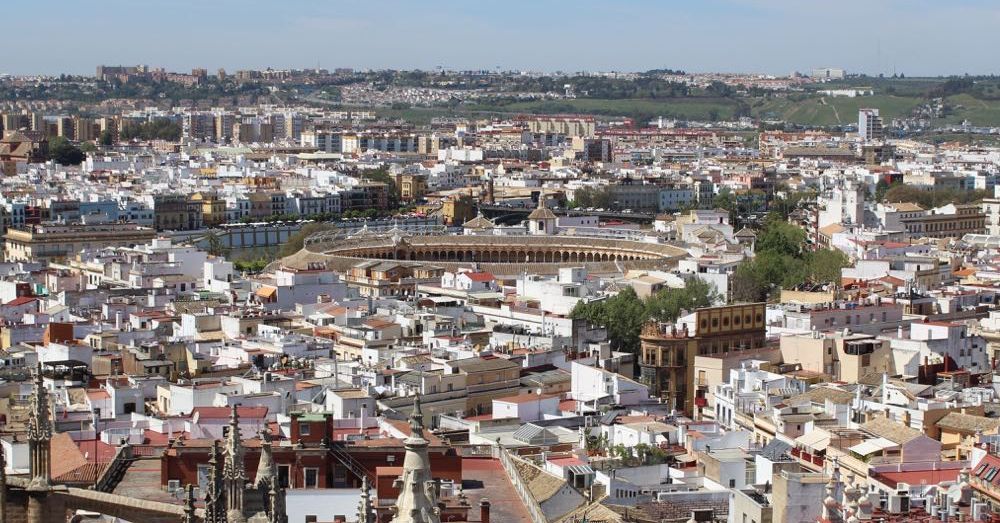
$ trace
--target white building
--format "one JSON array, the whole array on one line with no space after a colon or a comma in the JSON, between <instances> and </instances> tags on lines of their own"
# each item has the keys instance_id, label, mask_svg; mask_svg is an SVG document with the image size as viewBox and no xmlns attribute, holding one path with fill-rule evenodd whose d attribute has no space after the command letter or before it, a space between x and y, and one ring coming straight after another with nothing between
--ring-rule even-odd
<instances>
[{"instance_id":1,"label":"white building","mask_svg":"<svg viewBox=\"0 0 1000 523\"><path fill-rule=\"evenodd\" d=\"M586 269L582 267L564 267L559 269L558 278L552 279L537 275L522 274L517 278L516 289L518 296L527 297L538 301L540 309L549 313L563 316L567 316L581 299L593 294L593 290L588 286Z\"/></svg>"},{"instance_id":2,"label":"white building","mask_svg":"<svg viewBox=\"0 0 1000 523\"><path fill-rule=\"evenodd\" d=\"M492 413L494 419L503 419L516 418L522 423L527 423L559 416L559 394L520 394L516 395L493 399Z\"/></svg>"},{"instance_id":3,"label":"white building","mask_svg":"<svg viewBox=\"0 0 1000 523\"><path fill-rule=\"evenodd\" d=\"M631 379L616 373L578 363L572 361L571 368L571 398L595 406L603 404L611 404L623 406L635 406L649 399L648 387Z\"/></svg>"}]
</instances>

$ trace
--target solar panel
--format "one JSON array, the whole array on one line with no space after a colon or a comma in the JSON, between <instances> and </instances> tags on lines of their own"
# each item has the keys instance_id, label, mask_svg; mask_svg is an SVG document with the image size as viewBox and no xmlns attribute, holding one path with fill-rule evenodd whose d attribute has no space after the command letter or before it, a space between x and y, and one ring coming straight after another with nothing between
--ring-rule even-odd
<instances>
[{"instance_id":1,"label":"solar panel","mask_svg":"<svg viewBox=\"0 0 1000 523\"><path fill-rule=\"evenodd\" d=\"M987 481L992 481L993 477L997 475L998 469L997 467L991 467L989 471L985 477L983 478Z\"/></svg>"},{"instance_id":2,"label":"solar panel","mask_svg":"<svg viewBox=\"0 0 1000 523\"><path fill-rule=\"evenodd\" d=\"M983 464L976 470L975 474L976 476L980 476L986 469L988 465L989 464Z\"/></svg>"}]
</instances>

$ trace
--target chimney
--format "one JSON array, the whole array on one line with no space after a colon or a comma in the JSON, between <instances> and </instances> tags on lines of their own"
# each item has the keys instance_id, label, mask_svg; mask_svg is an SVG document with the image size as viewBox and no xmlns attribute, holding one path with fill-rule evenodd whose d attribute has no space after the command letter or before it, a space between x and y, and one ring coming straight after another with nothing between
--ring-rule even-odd
<instances>
[{"instance_id":1,"label":"chimney","mask_svg":"<svg viewBox=\"0 0 1000 523\"><path fill-rule=\"evenodd\" d=\"M490 523L490 508L491 504L488 498L483 498L480 503L480 517L482 523Z\"/></svg>"}]
</instances>

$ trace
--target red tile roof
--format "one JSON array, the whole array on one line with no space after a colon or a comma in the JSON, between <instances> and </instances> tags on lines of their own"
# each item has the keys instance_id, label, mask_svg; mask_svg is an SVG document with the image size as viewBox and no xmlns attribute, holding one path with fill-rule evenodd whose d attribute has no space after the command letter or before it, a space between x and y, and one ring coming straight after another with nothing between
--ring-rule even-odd
<instances>
[{"instance_id":1,"label":"red tile roof","mask_svg":"<svg viewBox=\"0 0 1000 523\"><path fill-rule=\"evenodd\" d=\"M92 401L98 401L110 399L110 394L106 391L102 389L91 389L86 391L88 398Z\"/></svg>"},{"instance_id":2,"label":"red tile roof","mask_svg":"<svg viewBox=\"0 0 1000 523\"><path fill-rule=\"evenodd\" d=\"M472 281L477 282L489 282L495 279L494 275L488 272L465 272L467 273L462 273Z\"/></svg>"},{"instance_id":3,"label":"red tile roof","mask_svg":"<svg viewBox=\"0 0 1000 523\"><path fill-rule=\"evenodd\" d=\"M562 467L578 465L583 465L587 463L576 457L562 457L560 458L554 458L547 460L553 464Z\"/></svg>"},{"instance_id":4,"label":"red tile roof","mask_svg":"<svg viewBox=\"0 0 1000 523\"><path fill-rule=\"evenodd\" d=\"M935 485L945 481L954 481L957 479L960 469L956 468L948 470L922 470L898 472L878 472L873 474L874 478L892 488L896 487L898 483L904 483L914 485L928 484Z\"/></svg>"},{"instance_id":5,"label":"red tile roof","mask_svg":"<svg viewBox=\"0 0 1000 523\"><path fill-rule=\"evenodd\" d=\"M21 296L3 305L8 306L18 306L38 301L36 297Z\"/></svg>"}]
</instances>

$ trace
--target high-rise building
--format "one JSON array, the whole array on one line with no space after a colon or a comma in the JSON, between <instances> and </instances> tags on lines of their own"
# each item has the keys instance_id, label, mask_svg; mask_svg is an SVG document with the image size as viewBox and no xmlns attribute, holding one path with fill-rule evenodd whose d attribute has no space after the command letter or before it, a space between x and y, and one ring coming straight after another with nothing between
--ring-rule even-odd
<instances>
[{"instance_id":1,"label":"high-rise building","mask_svg":"<svg viewBox=\"0 0 1000 523\"><path fill-rule=\"evenodd\" d=\"M96 123L93 119L78 116L73 118L73 132L72 139L80 142L97 140L100 131Z\"/></svg>"},{"instance_id":2,"label":"high-rise building","mask_svg":"<svg viewBox=\"0 0 1000 523\"><path fill-rule=\"evenodd\" d=\"M33 131L40 131L44 132L46 126L45 121L44 114L39 112L33 112L29 114L30 118L30 129Z\"/></svg>"},{"instance_id":3,"label":"high-rise building","mask_svg":"<svg viewBox=\"0 0 1000 523\"><path fill-rule=\"evenodd\" d=\"M225 142L232 138L233 126L236 120L235 115L231 113L224 112L222 113L217 113L214 127L216 135L216 141L221 142Z\"/></svg>"},{"instance_id":4,"label":"high-rise building","mask_svg":"<svg viewBox=\"0 0 1000 523\"><path fill-rule=\"evenodd\" d=\"M872 108L864 108L859 109L858 126L858 131L860 138L864 141L882 140L883 136L883 121L879 114L879 110Z\"/></svg>"},{"instance_id":5,"label":"high-rise building","mask_svg":"<svg viewBox=\"0 0 1000 523\"><path fill-rule=\"evenodd\" d=\"M68 116L58 117L56 124L57 129L56 134L57 136L69 139L73 139L75 136L74 118Z\"/></svg>"},{"instance_id":6,"label":"high-rise building","mask_svg":"<svg viewBox=\"0 0 1000 523\"><path fill-rule=\"evenodd\" d=\"M182 122L183 136L195 139L214 139L218 135L215 127L216 119L216 115L208 112L192 112L184 115Z\"/></svg>"}]
</instances>

